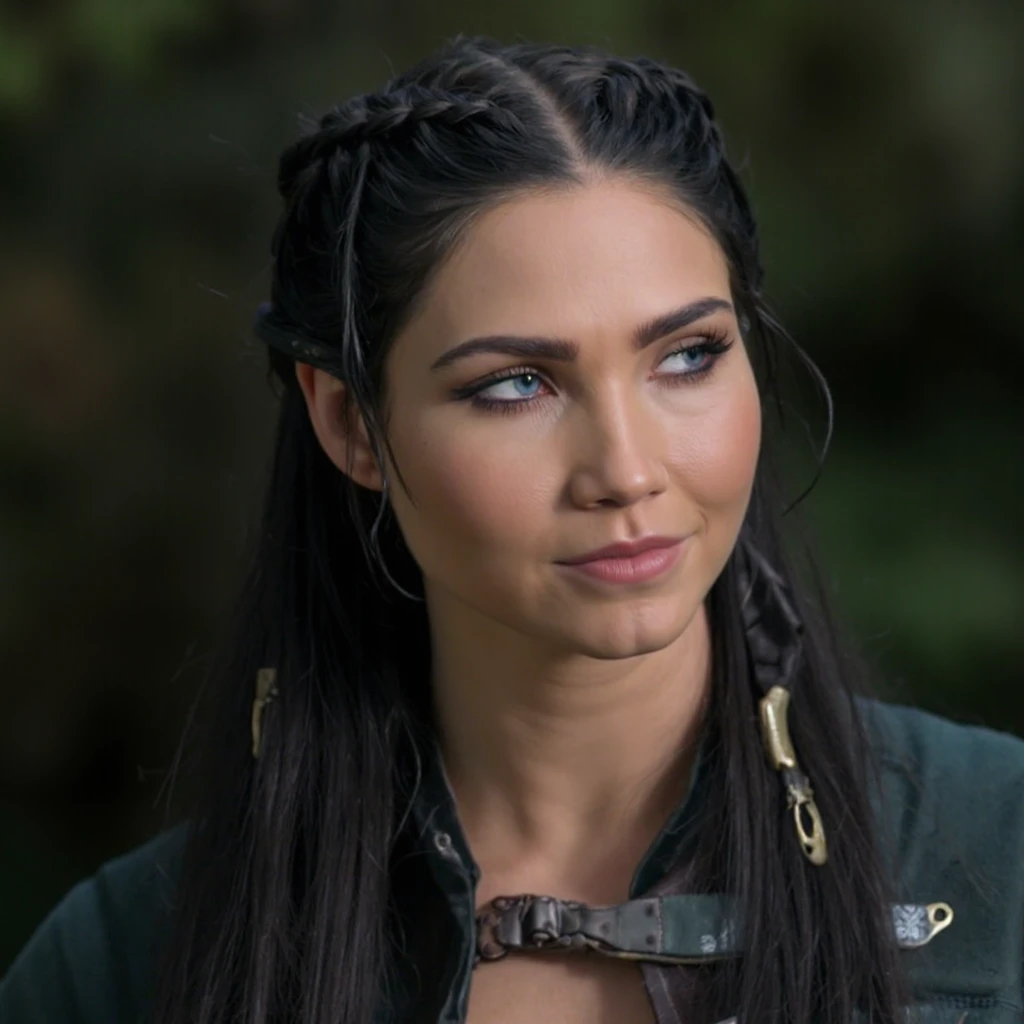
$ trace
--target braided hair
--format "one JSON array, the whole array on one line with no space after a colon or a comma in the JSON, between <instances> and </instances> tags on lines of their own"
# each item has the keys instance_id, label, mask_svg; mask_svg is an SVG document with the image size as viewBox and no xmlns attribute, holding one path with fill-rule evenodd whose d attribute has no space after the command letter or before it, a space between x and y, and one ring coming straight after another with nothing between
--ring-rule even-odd
<instances>
[{"instance_id":1,"label":"braided hair","mask_svg":"<svg viewBox=\"0 0 1024 1024\"><path fill-rule=\"evenodd\" d=\"M281 155L277 182L284 208L274 233L272 294L256 320L282 393L274 463L251 570L209 689L214 703L199 768L204 798L194 812L174 923L161 973L153 1024L370 1023L395 962L389 862L407 809L412 738L428 712L429 639L423 605L395 595L422 593L422 580L383 498L340 474L319 447L293 373L296 359L319 366L345 382L345 399L361 412L378 455L387 448L385 356L436 272L480 213L530 189L579 186L606 174L626 175L654 187L701 219L726 254L735 304L764 396L777 399L776 365L783 331L766 306L755 219L707 95L683 72L648 59L623 60L589 48L516 44L461 37L371 94L357 96L326 113ZM734 892L744 905L744 958L707 966L673 996L680 1019L709 1022L737 1012L743 1022L847 1024L856 1009L885 1024L900 1017L899 966L886 917L889 889L873 828L865 738L857 716L849 658L841 656L823 601L796 578L782 541L782 505L766 436L740 544L706 599L714 642L710 709L711 797L690 872L694 888ZM754 564L781 586L760 587L762 602L781 594L801 624L786 641L799 646L799 657L785 657L793 707L790 729L828 831L829 859L825 867L810 863L794 839L783 792L762 751L757 708L764 684L755 668L763 623L788 620L743 605ZM261 756L254 763L246 730L254 677L265 664L277 666L278 695L264 717Z\"/></svg>"}]
</instances>

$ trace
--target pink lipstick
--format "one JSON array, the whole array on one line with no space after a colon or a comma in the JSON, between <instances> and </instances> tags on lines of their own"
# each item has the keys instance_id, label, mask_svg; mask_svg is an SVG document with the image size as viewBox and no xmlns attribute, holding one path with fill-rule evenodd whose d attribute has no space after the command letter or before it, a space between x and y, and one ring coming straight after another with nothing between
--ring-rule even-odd
<instances>
[{"instance_id":1,"label":"pink lipstick","mask_svg":"<svg viewBox=\"0 0 1024 1024\"><path fill-rule=\"evenodd\" d=\"M618 583L639 583L655 578L668 570L678 560L684 538L653 536L630 542L613 544L574 558L562 560L558 563L602 581Z\"/></svg>"}]
</instances>

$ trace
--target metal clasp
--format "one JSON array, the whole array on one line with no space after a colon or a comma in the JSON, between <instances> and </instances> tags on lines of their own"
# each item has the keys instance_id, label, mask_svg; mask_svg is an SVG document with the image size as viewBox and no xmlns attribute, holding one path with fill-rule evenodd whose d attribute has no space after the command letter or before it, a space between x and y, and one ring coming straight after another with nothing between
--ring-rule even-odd
<instances>
[{"instance_id":1,"label":"metal clasp","mask_svg":"<svg viewBox=\"0 0 1024 1024\"><path fill-rule=\"evenodd\" d=\"M788 806L792 809L796 831L803 852L812 865L821 866L827 862L827 845L821 816L813 797L813 792L808 779L799 768L788 725L788 713L791 695L787 688L777 685L772 687L761 701L759 706L763 738L768 759L773 768L781 773L786 789Z\"/></svg>"},{"instance_id":2,"label":"metal clasp","mask_svg":"<svg viewBox=\"0 0 1024 1024\"><path fill-rule=\"evenodd\" d=\"M783 774L797 776L793 780L787 782L787 801L792 810L797 834L804 854L816 867L825 864L827 860L827 846L821 817L813 797L813 793L806 777L797 771L792 770Z\"/></svg>"},{"instance_id":3,"label":"metal clasp","mask_svg":"<svg viewBox=\"0 0 1024 1024\"><path fill-rule=\"evenodd\" d=\"M477 960L500 960L512 950L539 949L570 949L587 947L590 943L581 932L583 904L544 895L525 894L516 897L504 896L496 897L476 915L477 933Z\"/></svg>"}]
</instances>

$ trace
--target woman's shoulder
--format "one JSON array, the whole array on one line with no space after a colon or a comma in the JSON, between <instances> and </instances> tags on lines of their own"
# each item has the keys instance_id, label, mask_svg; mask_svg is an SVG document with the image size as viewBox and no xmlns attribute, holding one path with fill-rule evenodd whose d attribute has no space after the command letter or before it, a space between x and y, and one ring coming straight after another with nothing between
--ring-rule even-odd
<instances>
[{"instance_id":1,"label":"woman's shoulder","mask_svg":"<svg viewBox=\"0 0 1024 1024\"><path fill-rule=\"evenodd\" d=\"M187 829L181 825L104 864L92 877L75 885L40 925L0 983L0 1020L14 1024L100 1024L139 1021L149 999L158 950L170 915Z\"/></svg>"},{"instance_id":2,"label":"woman's shoulder","mask_svg":"<svg viewBox=\"0 0 1024 1024\"><path fill-rule=\"evenodd\" d=\"M969 848L975 863L986 863L994 870L1004 864L1020 874L1019 865L1024 862L1024 740L983 726L961 724L919 709L866 700L861 704L862 718L880 775L876 806L884 824L897 831L904 845L940 841L948 850Z\"/></svg>"},{"instance_id":3,"label":"woman's shoulder","mask_svg":"<svg viewBox=\"0 0 1024 1024\"><path fill-rule=\"evenodd\" d=\"M875 757L885 776L901 778L917 790L941 788L944 801L968 801L977 810L977 797L983 793L991 797L1004 793L1018 804L1024 777L1024 739L985 727L962 724L920 709L872 700L860 701L860 710Z\"/></svg>"},{"instance_id":4,"label":"woman's shoulder","mask_svg":"<svg viewBox=\"0 0 1024 1024\"><path fill-rule=\"evenodd\" d=\"M927 956L913 960L914 983L952 1006L992 1007L994 1011L1020 1013L1024 952L1024 740L980 726L959 724L920 710L875 702L863 702L863 717L879 770L879 785L873 795L882 840L898 886L900 900L909 905L947 903L954 911L942 939L929 945Z\"/></svg>"}]
</instances>

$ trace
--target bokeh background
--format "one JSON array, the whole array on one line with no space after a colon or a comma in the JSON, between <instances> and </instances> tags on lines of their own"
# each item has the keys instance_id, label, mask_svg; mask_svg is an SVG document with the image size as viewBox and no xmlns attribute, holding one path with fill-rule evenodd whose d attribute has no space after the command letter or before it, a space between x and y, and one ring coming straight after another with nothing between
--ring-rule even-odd
<instances>
[{"instance_id":1,"label":"bokeh background","mask_svg":"<svg viewBox=\"0 0 1024 1024\"><path fill-rule=\"evenodd\" d=\"M316 114L353 91L371 88L455 32L602 45L621 54L649 53L686 67L713 97L761 219L770 296L780 314L830 379L837 406L836 437L822 480L806 502L840 606L887 694L968 721L1024 733L1024 415L1024 123L1024 3L937 0L835 4L779 0L527 0L499 5L470 0L25 0L0 5L0 749L0 971L70 884L163 826L165 775L246 551L267 458L274 402L247 325L266 288L268 240L278 207L273 182L277 152L297 133L297 114Z\"/></svg>"}]
</instances>

